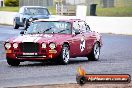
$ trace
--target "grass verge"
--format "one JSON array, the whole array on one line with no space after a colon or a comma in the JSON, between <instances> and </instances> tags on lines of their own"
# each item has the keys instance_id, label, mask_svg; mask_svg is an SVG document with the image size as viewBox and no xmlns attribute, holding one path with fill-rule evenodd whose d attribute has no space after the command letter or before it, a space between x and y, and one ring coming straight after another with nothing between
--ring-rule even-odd
<instances>
[{"instance_id":1,"label":"grass verge","mask_svg":"<svg viewBox=\"0 0 132 88\"><path fill-rule=\"evenodd\" d=\"M96 13L98 16L132 16L132 7L117 7L113 8L97 8Z\"/></svg>"},{"instance_id":2,"label":"grass verge","mask_svg":"<svg viewBox=\"0 0 132 88\"><path fill-rule=\"evenodd\" d=\"M0 7L0 11L5 11L14 12L18 12L19 8L20 7Z\"/></svg>"}]
</instances>

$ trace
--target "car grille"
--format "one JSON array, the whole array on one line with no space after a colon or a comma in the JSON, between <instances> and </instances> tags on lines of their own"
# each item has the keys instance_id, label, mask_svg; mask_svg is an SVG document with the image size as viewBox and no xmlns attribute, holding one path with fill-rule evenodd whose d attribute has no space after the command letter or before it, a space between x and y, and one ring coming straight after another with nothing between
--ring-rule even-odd
<instances>
[{"instance_id":1,"label":"car grille","mask_svg":"<svg viewBox=\"0 0 132 88\"><path fill-rule=\"evenodd\" d=\"M39 44L38 43L28 42L23 42L25 43L20 43L20 51L22 52L29 53L33 53L38 52L38 48Z\"/></svg>"}]
</instances>

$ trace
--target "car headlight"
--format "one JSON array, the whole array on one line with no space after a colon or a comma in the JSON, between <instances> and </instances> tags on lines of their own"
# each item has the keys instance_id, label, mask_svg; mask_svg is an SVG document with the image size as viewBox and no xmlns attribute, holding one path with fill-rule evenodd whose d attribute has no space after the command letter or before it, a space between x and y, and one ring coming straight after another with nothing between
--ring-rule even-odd
<instances>
[{"instance_id":1,"label":"car headlight","mask_svg":"<svg viewBox=\"0 0 132 88\"><path fill-rule=\"evenodd\" d=\"M13 43L13 47L16 48L18 47L18 44L17 43Z\"/></svg>"},{"instance_id":2,"label":"car headlight","mask_svg":"<svg viewBox=\"0 0 132 88\"><path fill-rule=\"evenodd\" d=\"M5 48L7 49L11 48L11 44L9 43L5 43Z\"/></svg>"},{"instance_id":3,"label":"car headlight","mask_svg":"<svg viewBox=\"0 0 132 88\"><path fill-rule=\"evenodd\" d=\"M56 47L55 43L50 43L49 46L51 49L55 49Z\"/></svg>"},{"instance_id":4,"label":"car headlight","mask_svg":"<svg viewBox=\"0 0 132 88\"><path fill-rule=\"evenodd\" d=\"M32 20L33 22L33 18L29 18L30 23Z\"/></svg>"},{"instance_id":5,"label":"car headlight","mask_svg":"<svg viewBox=\"0 0 132 88\"><path fill-rule=\"evenodd\" d=\"M46 44L44 43L42 43L42 48L46 48Z\"/></svg>"}]
</instances>

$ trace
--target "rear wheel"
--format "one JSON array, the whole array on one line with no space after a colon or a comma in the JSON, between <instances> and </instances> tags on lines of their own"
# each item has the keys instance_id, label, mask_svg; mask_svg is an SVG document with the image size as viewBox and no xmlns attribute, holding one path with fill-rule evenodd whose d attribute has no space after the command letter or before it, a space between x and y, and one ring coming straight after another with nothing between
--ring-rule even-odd
<instances>
[{"instance_id":1,"label":"rear wheel","mask_svg":"<svg viewBox=\"0 0 132 88\"><path fill-rule=\"evenodd\" d=\"M19 66L20 62L21 61L10 59L11 58L7 58L7 63L12 66Z\"/></svg>"},{"instance_id":2,"label":"rear wheel","mask_svg":"<svg viewBox=\"0 0 132 88\"><path fill-rule=\"evenodd\" d=\"M60 64L61 64L65 65L69 63L70 55L69 47L66 43L65 45L63 45L61 53L60 58L57 58L57 62Z\"/></svg>"},{"instance_id":3,"label":"rear wheel","mask_svg":"<svg viewBox=\"0 0 132 88\"><path fill-rule=\"evenodd\" d=\"M87 57L89 58L87 59L91 61L95 61L99 60L100 51L100 47L99 43L95 43L93 48L91 52Z\"/></svg>"},{"instance_id":4,"label":"rear wheel","mask_svg":"<svg viewBox=\"0 0 132 88\"><path fill-rule=\"evenodd\" d=\"M13 23L13 27L14 29L18 29L19 27L19 26L14 19Z\"/></svg>"}]
</instances>

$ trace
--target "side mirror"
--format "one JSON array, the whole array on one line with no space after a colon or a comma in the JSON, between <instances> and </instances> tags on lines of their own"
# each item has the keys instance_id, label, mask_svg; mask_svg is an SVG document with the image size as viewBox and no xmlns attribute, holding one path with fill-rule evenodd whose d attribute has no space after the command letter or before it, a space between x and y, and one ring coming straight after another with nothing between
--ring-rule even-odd
<instances>
[{"instance_id":1,"label":"side mirror","mask_svg":"<svg viewBox=\"0 0 132 88\"><path fill-rule=\"evenodd\" d=\"M20 34L23 35L24 33L24 31L21 31Z\"/></svg>"}]
</instances>

